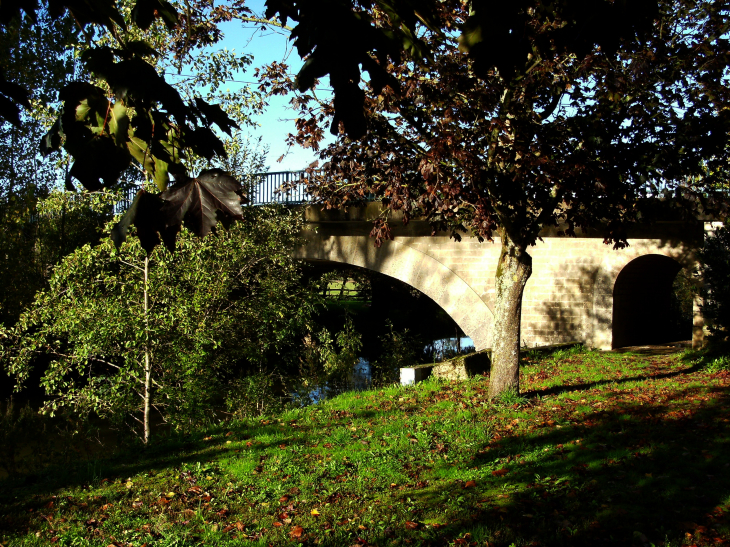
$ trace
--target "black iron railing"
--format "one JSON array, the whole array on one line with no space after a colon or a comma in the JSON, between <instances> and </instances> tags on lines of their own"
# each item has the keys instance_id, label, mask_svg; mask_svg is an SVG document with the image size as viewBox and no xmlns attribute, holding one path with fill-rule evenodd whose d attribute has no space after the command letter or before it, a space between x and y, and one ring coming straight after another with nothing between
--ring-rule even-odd
<instances>
[{"instance_id":1,"label":"black iron railing","mask_svg":"<svg viewBox=\"0 0 730 547\"><path fill-rule=\"evenodd\" d=\"M139 189L140 188L135 187L131 187L123 190L122 199L113 204L112 213L115 215L123 213L130 207Z\"/></svg>"},{"instance_id":2,"label":"black iron railing","mask_svg":"<svg viewBox=\"0 0 730 547\"><path fill-rule=\"evenodd\" d=\"M297 204L311 201L311 197L306 192L305 183L297 183L309 176L306 171L283 171L279 172L260 173L247 176L242 181L246 190L249 205L260 205L272 203L291 204Z\"/></svg>"},{"instance_id":3,"label":"black iron railing","mask_svg":"<svg viewBox=\"0 0 730 547\"><path fill-rule=\"evenodd\" d=\"M242 183L248 200L245 205L261 205L273 203L288 204L299 204L311 201L311 197L306 193L304 184L296 182L308 177L307 171L283 171L277 172L258 173L244 176ZM113 213L117 214L125 212L131 205L139 188L133 187L124 190L122 199L114 204Z\"/></svg>"},{"instance_id":4,"label":"black iron railing","mask_svg":"<svg viewBox=\"0 0 730 547\"><path fill-rule=\"evenodd\" d=\"M306 185L302 182L298 182L310 176L305 170L299 171L287 171L259 173L244 176L242 182L248 201L244 204L256 206L273 203L296 205L312 201L312 197L306 192ZM112 214L124 213L131 205L138 191L138 186L124 189L122 198L113 205ZM654 185L650 191L647 197L662 197L667 187L660 185ZM729 194L730 190L714 190L718 193ZM31 222L35 220L35 215L31 214ZM313 174L318 174L315 170Z\"/></svg>"}]
</instances>

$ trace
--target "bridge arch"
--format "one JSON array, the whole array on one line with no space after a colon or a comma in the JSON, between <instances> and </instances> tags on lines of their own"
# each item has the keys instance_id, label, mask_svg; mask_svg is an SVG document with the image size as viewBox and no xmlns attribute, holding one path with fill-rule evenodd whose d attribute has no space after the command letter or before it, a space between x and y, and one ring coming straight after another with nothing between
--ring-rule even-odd
<instances>
[{"instance_id":1,"label":"bridge arch","mask_svg":"<svg viewBox=\"0 0 730 547\"><path fill-rule=\"evenodd\" d=\"M638 245L630 249L607 254L595 274L593 289L593 334L589 344L600 349L609 349L634 345L641 345L677 341L667 339L661 332L667 327L669 302L673 283L678 273L684 268L691 271L695 264L694 254L685 246L653 247ZM699 311L695 302L695 315Z\"/></svg>"},{"instance_id":2,"label":"bridge arch","mask_svg":"<svg viewBox=\"0 0 730 547\"><path fill-rule=\"evenodd\" d=\"M368 269L392 277L413 287L429 297L451 316L465 334L471 338L477 350L489 347L491 343L493 315L488 306L468 284L449 268L433 257L417 249L394 240L384 242L381 248L374 248L373 239L367 236L345 236L329 237L312 234L307 234L307 243L295 253L296 257L305 260L319 260L343 263Z\"/></svg>"},{"instance_id":3,"label":"bridge arch","mask_svg":"<svg viewBox=\"0 0 730 547\"><path fill-rule=\"evenodd\" d=\"M650 344L661 344L691 337L691 328L688 336L677 331L672 303L673 284L677 275L682 269L682 265L674 259L660 254L647 254L634 259L624 266L616 278L613 291L613 309L612 344L614 348Z\"/></svg>"}]
</instances>

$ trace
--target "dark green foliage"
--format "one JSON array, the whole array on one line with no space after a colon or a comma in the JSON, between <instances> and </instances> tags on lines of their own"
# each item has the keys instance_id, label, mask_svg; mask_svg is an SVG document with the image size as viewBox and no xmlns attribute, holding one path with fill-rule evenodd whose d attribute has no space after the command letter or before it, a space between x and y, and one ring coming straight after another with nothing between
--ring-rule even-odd
<instances>
[{"instance_id":1,"label":"dark green foliage","mask_svg":"<svg viewBox=\"0 0 730 547\"><path fill-rule=\"evenodd\" d=\"M299 363L298 380L295 386L295 403L304 405L316 402L331 395L354 388L351 376L354 368L360 359L361 351L363 347L361 334L356 330L351 317L346 313L344 319L337 328L328 329L324 328L315 333L307 333L300 348L298 359Z\"/></svg>"},{"instance_id":2,"label":"dark green foliage","mask_svg":"<svg viewBox=\"0 0 730 547\"><path fill-rule=\"evenodd\" d=\"M410 367L419 363L422 357L424 343L419 337L415 336L406 329L399 331L394 329L392 322L388 319L386 326L388 330L380 339L382 350L381 356L371 364L373 381L376 385L386 385L398 382L401 368Z\"/></svg>"},{"instance_id":3,"label":"dark green foliage","mask_svg":"<svg viewBox=\"0 0 730 547\"><path fill-rule=\"evenodd\" d=\"M703 284L700 293L704 301L702 306L702 310L705 322L710 331L711 340L717 342L727 342L730 338L730 230L727 224L715 230L714 234L707 237L703 246L698 255L700 266L700 277Z\"/></svg>"},{"instance_id":4,"label":"dark green foliage","mask_svg":"<svg viewBox=\"0 0 730 547\"><path fill-rule=\"evenodd\" d=\"M40 212L38 208L39 201L48 199L49 194L44 188L29 187L19 189L0 199L0 281L4 287L0 294L0 323L9 326L13 324L26 306L31 303L36 292L46 286L54 264L78 247L88 243L95 244L101 239L103 226L111 217L110 210L106 205L92 206L86 196L80 196L73 203L63 198L66 205L61 205L57 210ZM52 194L54 200L59 194Z\"/></svg>"},{"instance_id":5,"label":"dark green foliage","mask_svg":"<svg viewBox=\"0 0 730 547\"><path fill-rule=\"evenodd\" d=\"M300 244L301 220L296 214L275 208L246 208L244 221L234 224L230 231L220 230L202 241L183 229L175 255L158 246L149 255L137 239L125 241L118 250L109 238L92 247L85 245L63 259L55 269L48 289L39 293L14 328L1 332L3 365L20 387L40 372L47 397L45 409L52 412L65 407L83 415L91 413L138 428L136 422L149 415L148 397L155 415L176 428L187 430L213 417L215 405L224 406L221 395L230 379L246 376L248 371L295 367L293 352L309 328L320 297L301 283L301 265L291 257L293 247ZM51 358L42 372L32 370L40 354ZM149 432L145 425L145 441Z\"/></svg>"},{"instance_id":6,"label":"dark green foliage","mask_svg":"<svg viewBox=\"0 0 730 547\"><path fill-rule=\"evenodd\" d=\"M267 414L271 414L281 411L283 407L282 399L284 394L281 389L283 385L280 378L272 372L263 372L259 371L244 376L231 381L225 388L225 405L228 412L234 419L241 419L255 417Z\"/></svg>"}]
</instances>

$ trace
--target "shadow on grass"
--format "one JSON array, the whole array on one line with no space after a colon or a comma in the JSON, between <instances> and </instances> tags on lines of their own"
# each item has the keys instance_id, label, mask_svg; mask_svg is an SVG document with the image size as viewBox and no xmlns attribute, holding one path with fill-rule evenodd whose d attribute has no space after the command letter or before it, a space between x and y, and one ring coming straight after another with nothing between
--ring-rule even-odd
<instances>
[{"instance_id":1,"label":"shadow on grass","mask_svg":"<svg viewBox=\"0 0 730 547\"><path fill-rule=\"evenodd\" d=\"M687 368L662 374L648 374L629 377L574 384L553 387L525 392L521 395L527 398L538 397L542 397L578 391L583 391L597 388L608 385L619 385L634 382L668 379L687 375L701 370L707 365L703 362L699 362Z\"/></svg>"},{"instance_id":2,"label":"shadow on grass","mask_svg":"<svg viewBox=\"0 0 730 547\"><path fill-rule=\"evenodd\" d=\"M730 388L715 389L717 397L709 407L679 410L668 405L623 404L609 411L599 411L581 416L580 421L567 426L546 428L535 433L503 438L484 448L472 464L477 467L489 465L497 458L512 460L503 467L508 471L503 477L488 477L474 489L493 494L473 500L467 510L443 516L448 525L442 529L442 539L463 537L469 532L474 540L490 536L492 544L576 545L681 545L688 533L696 544L703 536L713 544L726 544L730 523L717 508L730 500L730 426ZM422 504L434 504L443 498L443 492L426 489L418 495ZM677 392L676 400L695 395L693 388Z\"/></svg>"},{"instance_id":3,"label":"shadow on grass","mask_svg":"<svg viewBox=\"0 0 730 547\"><path fill-rule=\"evenodd\" d=\"M563 415L560 422L505 436L473 449L470 461L458 463L464 473L482 471L472 486L463 480L421 480L445 470L448 464L434 455L413 463L413 481L402 491L380 494L402 514L401 499L411 498L415 506L408 518L415 528L363 531L348 544L373 545L486 545L498 546L521 545L681 545L689 532L693 543L719 545L730 535L728 523L717 508L730 500L730 387L719 385L711 387L712 397L697 387L671 387L663 401L647 400L641 390L620 394L626 401L611 400L610 409ZM226 446L226 429L218 428L212 441L201 437L172 440L96 462L91 469L39 475L34 483L10 489L0 487L0 502L25 510L41 508L60 490L91 483L162 471L179 473L183 465L237 457L238 448ZM408 411L394 404L379 412L365 408L345 412L328 409L296 424L297 437L285 440L290 449L303 450L331 424L343 429L349 420L367 420L386 417L398 420L419 415L417 407L408 402ZM235 439L265 438L268 442L254 442L246 450L253 459L272 454L282 435L291 433L277 423L255 422L247 426L231 427ZM551 394L652 379L674 378L697 371L702 363L678 371L563 387ZM463 427L491 428L486 409L476 421L465 423ZM363 505L362 497L342 482L342 497ZM322 545L342 545L343 536L313 536ZM422 520L437 511L440 527L426 526ZM29 522L30 517L13 521L12 530L23 531ZM505 470L504 475L492 475L494 469ZM0 529L11 528L0 520ZM446 386L457 400L456 390Z\"/></svg>"}]
</instances>

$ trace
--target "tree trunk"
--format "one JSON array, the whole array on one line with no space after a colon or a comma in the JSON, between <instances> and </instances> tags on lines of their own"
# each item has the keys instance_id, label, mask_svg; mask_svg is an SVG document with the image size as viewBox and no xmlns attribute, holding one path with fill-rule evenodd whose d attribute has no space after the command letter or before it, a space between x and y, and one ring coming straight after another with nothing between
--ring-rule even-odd
<instances>
[{"instance_id":1,"label":"tree trunk","mask_svg":"<svg viewBox=\"0 0 730 547\"><path fill-rule=\"evenodd\" d=\"M144 443L147 444L150 436L151 379L151 365L149 347L149 330L148 319L149 303L148 290L149 268L149 259L145 256L144 267L144 309L145 329L146 331L144 352L145 372L144 397L144 407L143 426L144 430L143 437Z\"/></svg>"},{"instance_id":2,"label":"tree trunk","mask_svg":"<svg viewBox=\"0 0 730 547\"><path fill-rule=\"evenodd\" d=\"M492 399L509 389L519 392L519 365L520 331L522 300L525 285L532 272L532 257L525 251L525 246L516 244L503 230L501 234L502 244L501 253L495 277L496 295L493 330L492 357L489 391L489 398Z\"/></svg>"}]
</instances>

